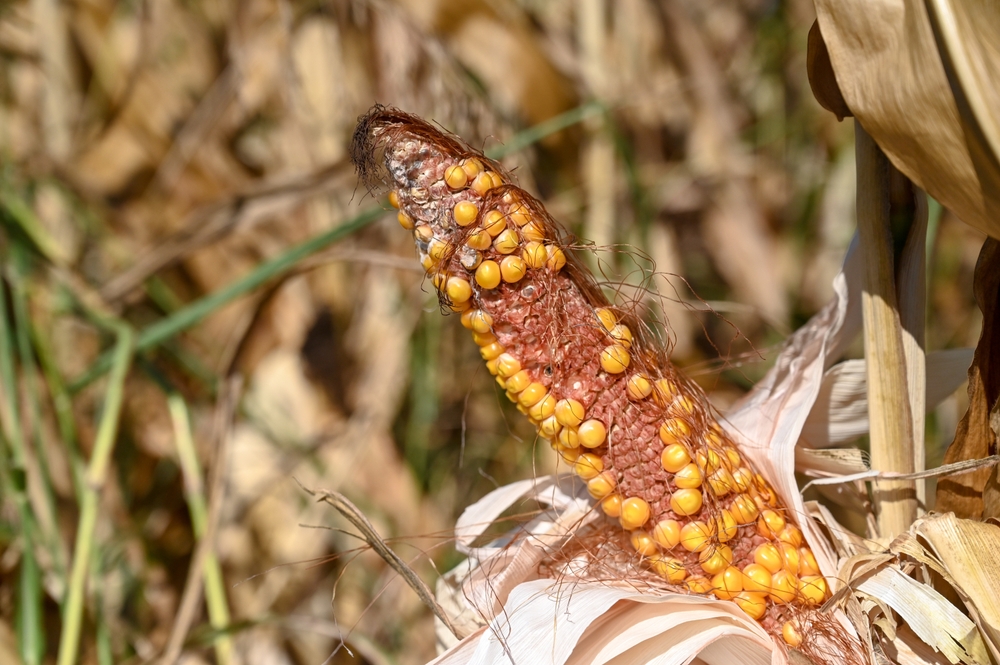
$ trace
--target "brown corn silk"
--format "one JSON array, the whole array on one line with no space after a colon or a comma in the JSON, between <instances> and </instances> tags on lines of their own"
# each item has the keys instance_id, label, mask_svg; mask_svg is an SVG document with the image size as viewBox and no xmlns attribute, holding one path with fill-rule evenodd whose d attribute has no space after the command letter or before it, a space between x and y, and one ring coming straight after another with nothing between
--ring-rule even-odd
<instances>
[{"instance_id":1,"label":"brown corn silk","mask_svg":"<svg viewBox=\"0 0 1000 665\"><path fill-rule=\"evenodd\" d=\"M490 372L513 403L536 425L539 433L585 482L603 511L625 529L635 557L676 589L732 601L793 647L802 642L800 616L829 597L828 587L800 531L771 486L754 469L717 422L703 392L668 362L665 352L646 340L633 316L609 303L585 268L575 261L558 227L538 201L516 186L501 166L419 118L396 110L376 106L358 122L351 153L361 177L372 187L381 178L380 155L389 174L390 198L402 226L412 232L421 262L438 293L442 306L460 313L463 326L470 329Z\"/></svg>"}]
</instances>

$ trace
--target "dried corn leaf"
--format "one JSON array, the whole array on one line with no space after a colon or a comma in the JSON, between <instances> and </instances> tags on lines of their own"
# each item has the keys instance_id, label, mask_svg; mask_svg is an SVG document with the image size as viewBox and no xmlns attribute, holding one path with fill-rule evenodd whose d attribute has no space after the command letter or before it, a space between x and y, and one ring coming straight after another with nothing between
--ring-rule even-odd
<instances>
[{"instance_id":1,"label":"dried corn leaf","mask_svg":"<svg viewBox=\"0 0 1000 665\"><path fill-rule=\"evenodd\" d=\"M849 0L816 0L819 26L840 88L847 105L899 170L971 225L995 237L1000 237L1000 128L995 111L1000 105L996 83L1000 76L1000 52L996 48L996 35L1000 33L1000 5L984 0L960 3L949 0Z\"/></svg>"}]
</instances>

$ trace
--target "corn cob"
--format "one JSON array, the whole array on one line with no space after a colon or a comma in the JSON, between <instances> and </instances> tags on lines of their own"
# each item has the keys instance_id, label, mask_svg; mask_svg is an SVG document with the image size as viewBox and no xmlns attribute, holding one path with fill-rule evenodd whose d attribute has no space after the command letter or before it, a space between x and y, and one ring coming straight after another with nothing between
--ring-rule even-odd
<instances>
[{"instance_id":1,"label":"corn cob","mask_svg":"<svg viewBox=\"0 0 1000 665\"><path fill-rule=\"evenodd\" d=\"M701 389L684 378L667 360L630 313L609 304L589 274L576 260L541 203L513 184L501 166L419 118L377 106L358 122L351 153L361 177L371 186L378 179L380 152L390 178L390 203L398 210L399 225L412 233L421 262L438 294L443 308L459 313L499 386L588 487L603 511L626 531L636 554L651 571L678 589L731 601L792 647L803 642L795 611L817 606L829 597L828 585L793 518L767 481L755 470L718 423Z\"/></svg>"}]
</instances>

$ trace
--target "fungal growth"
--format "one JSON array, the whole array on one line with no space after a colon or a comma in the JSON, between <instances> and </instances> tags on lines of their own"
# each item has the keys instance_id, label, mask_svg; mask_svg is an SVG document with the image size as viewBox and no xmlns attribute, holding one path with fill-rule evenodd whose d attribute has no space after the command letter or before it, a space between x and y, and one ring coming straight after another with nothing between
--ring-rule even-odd
<instances>
[{"instance_id":1,"label":"fungal growth","mask_svg":"<svg viewBox=\"0 0 1000 665\"><path fill-rule=\"evenodd\" d=\"M413 235L419 258L444 307L459 313L498 385L587 486L603 512L627 532L636 558L677 590L730 600L792 647L804 639L796 617L830 597L828 586L801 532L775 492L720 427L702 391L679 374L659 348L645 340L631 314L609 304L587 271L575 259L542 204L515 185L500 166L419 118L377 106L359 121L351 153L361 177L372 187L384 176L379 161L383 159L400 225Z\"/></svg>"}]
</instances>

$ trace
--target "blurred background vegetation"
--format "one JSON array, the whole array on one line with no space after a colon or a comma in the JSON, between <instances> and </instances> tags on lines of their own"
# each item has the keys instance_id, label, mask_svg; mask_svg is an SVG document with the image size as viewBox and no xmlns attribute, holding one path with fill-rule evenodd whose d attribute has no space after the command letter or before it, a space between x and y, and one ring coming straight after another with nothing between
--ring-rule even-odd
<instances>
[{"instance_id":1,"label":"blurred background vegetation","mask_svg":"<svg viewBox=\"0 0 1000 665\"><path fill-rule=\"evenodd\" d=\"M330 509L315 504L298 485L339 490L353 500L428 581L457 563L448 528L464 507L501 483L555 470L552 451L533 444L532 428L502 399L455 317L442 318L407 237L386 204L360 187L345 155L356 118L377 101L431 118L478 148L505 151L504 163L573 233L601 248L594 263L623 297L667 315L674 360L702 382L722 410L765 372L778 343L824 303L855 226L853 130L815 103L805 77L806 34L815 16L810 0L519 0L444 2L434 0L6 0L0 4L0 600L0 662L76 662L295 663L422 663L435 652L430 613ZM932 206L928 350L974 345L980 328L970 278L983 236ZM961 389L931 418L928 464L936 465L964 407ZM659 271L658 296L632 288L651 264ZM80 625L79 647L63 627ZM137 350L125 372L131 337Z\"/></svg>"}]
</instances>

